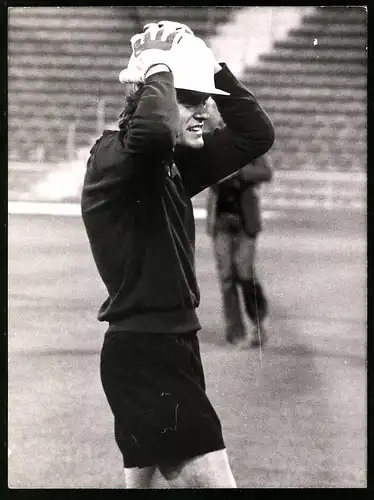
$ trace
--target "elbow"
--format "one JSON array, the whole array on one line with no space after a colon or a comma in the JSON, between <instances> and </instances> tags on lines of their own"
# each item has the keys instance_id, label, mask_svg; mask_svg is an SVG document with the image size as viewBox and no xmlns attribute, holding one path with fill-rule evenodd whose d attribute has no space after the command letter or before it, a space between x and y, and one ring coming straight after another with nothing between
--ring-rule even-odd
<instances>
[{"instance_id":1,"label":"elbow","mask_svg":"<svg viewBox=\"0 0 374 500\"><path fill-rule=\"evenodd\" d=\"M266 182L271 182L273 178L273 172L272 168L269 167L271 166L267 166L266 170L265 181Z\"/></svg>"},{"instance_id":2,"label":"elbow","mask_svg":"<svg viewBox=\"0 0 374 500\"><path fill-rule=\"evenodd\" d=\"M257 137L256 143L257 149L256 153L256 157L262 156L269 152L274 143L275 139L275 132L274 127L269 117L263 112L260 120L258 121L256 138Z\"/></svg>"},{"instance_id":3,"label":"elbow","mask_svg":"<svg viewBox=\"0 0 374 500\"><path fill-rule=\"evenodd\" d=\"M262 148L260 154L261 155L265 154L270 150L274 143L275 139L275 132L274 127L269 118L264 125L264 128L263 139L260 146Z\"/></svg>"},{"instance_id":4,"label":"elbow","mask_svg":"<svg viewBox=\"0 0 374 500\"><path fill-rule=\"evenodd\" d=\"M269 128L269 136L268 151L270 150L273 145L275 141L275 131L274 127L270 121Z\"/></svg>"},{"instance_id":5,"label":"elbow","mask_svg":"<svg viewBox=\"0 0 374 500\"><path fill-rule=\"evenodd\" d=\"M271 172L267 177L266 176L265 182L271 182L273 178L273 176Z\"/></svg>"}]
</instances>

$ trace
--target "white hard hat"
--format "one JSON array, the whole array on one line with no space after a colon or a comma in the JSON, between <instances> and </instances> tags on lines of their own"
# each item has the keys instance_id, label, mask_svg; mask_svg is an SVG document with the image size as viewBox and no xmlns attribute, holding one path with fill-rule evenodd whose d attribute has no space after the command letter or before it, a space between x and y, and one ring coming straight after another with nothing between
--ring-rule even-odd
<instances>
[{"instance_id":1,"label":"white hard hat","mask_svg":"<svg viewBox=\"0 0 374 500\"><path fill-rule=\"evenodd\" d=\"M189 34L185 34L178 44L172 49L171 68L174 78L174 84L175 88L195 91L209 94L228 95L228 93L215 87L214 74L214 58L211 51L201 39Z\"/></svg>"},{"instance_id":2,"label":"white hard hat","mask_svg":"<svg viewBox=\"0 0 374 500\"><path fill-rule=\"evenodd\" d=\"M188 90L210 94L223 95L229 95L229 93L216 88L214 78L214 57L211 51L206 45L204 41L189 33L185 33L178 43L173 46L169 51L165 51L165 56L167 56L167 63L173 74L175 88ZM121 71L118 79L123 83L135 83L141 81L140 73L136 65L136 58L132 55L129 62L128 67Z\"/></svg>"}]
</instances>

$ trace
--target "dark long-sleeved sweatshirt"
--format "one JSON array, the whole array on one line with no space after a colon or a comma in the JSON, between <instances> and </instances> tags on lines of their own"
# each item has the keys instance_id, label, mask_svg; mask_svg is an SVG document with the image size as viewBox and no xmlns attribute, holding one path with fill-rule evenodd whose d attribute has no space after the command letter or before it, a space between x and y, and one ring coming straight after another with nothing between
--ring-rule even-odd
<instances>
[{"instance_id":1,"label":"dark long-sleeved sweatshirt","mask_svg":"<svg viewBox=\"0 0 374 500\"><path fill-rule=\"evenodd\" d=\"M97 319L109 322L109 329L115 331L133 331L163 333L181 333L200 330L200 326L196 313L200 298L195 272L195 229L191 197L268 151L274 141L274 132L271 122L252 94L239 83L226 66L215 75L216 87L229 92L232 96L214 96L217 106L226 124L225 128L204 134L204 145L200 150L176 146L175 137L179 117L172 72L160 72L147 77L141 98L127 131L105 131L90 151L81 200L82 215L95 262L109 295L100 308Z\"/></svg>"}]
</instances>

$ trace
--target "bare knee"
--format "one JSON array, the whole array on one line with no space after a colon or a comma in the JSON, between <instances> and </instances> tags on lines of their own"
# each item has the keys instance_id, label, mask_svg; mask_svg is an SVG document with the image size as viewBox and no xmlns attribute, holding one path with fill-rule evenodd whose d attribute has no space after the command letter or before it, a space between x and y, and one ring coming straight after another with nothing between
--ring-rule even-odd
<instances>
[{"instance_id":1,"label":"bare knee","mask_svg":"<svg viewBox=\"0 0 374 500\"><path fill-rule=\"evenodd\" d=\"M147 489L151 487L152 481L156 471L156 466L151 466L149 467L139 468L137 467L124 469L125 475L125 481L126 489Z\"/></svg>"},{"instance_id":2,"label":"bare knee","mask_svg":"<svg viewBox=\"0 0 374 500\"><path fill-rule=\"evenodd\" d=\"M236 483L231 470L227 455L226 450L219 450L186 460L178 464L158 466L160 471L171 487L178 488L236 488Z\"/></svg>"}]
</instances>

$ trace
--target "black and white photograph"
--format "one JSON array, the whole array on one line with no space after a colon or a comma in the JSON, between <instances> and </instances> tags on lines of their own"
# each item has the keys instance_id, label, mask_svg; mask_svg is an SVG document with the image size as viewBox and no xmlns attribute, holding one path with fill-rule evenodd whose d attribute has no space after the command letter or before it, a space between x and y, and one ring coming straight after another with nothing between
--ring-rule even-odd
<instances>
[{"instance_id":1,"label":"black and white photograph","mask_svg":"<svg viewBox=\"0 0 374 500\"><path fill-rule=\"evenodd\" d=\"M7 267L7 490L237 489L368 489L367 254L367 128L368 6L97 6L8 3L7 8L7 130L8 134Z\"/></svg>"}]
</instances>

